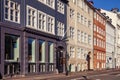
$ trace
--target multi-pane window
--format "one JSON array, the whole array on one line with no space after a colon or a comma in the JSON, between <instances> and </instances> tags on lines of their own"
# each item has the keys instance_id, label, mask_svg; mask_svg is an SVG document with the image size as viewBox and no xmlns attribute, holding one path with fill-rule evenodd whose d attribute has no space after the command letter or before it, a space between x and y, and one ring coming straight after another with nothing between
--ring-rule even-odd
<instances>
[{"instance_id":1,"label":"multi-pane window","mask_svg":"<svg viewBox=\"0 0 120 80\"><path fill-rule=\"evenodd\" d=\"M92 39L91 41L91 35L88 35L88 44L91 44Z\"/></svg>"},{"instance_id":2,"label":"multi-pane window","mask_svg":"<svg viewBox=\"0 0 120 80\"><path fill-rule=\"evenodd\" d=\"M57 21L57 35L60 36L64 36L64 24L61 22Z\"/></svg>"},{"instance_id":3,"label":"multi-pane window","mask_svg":"<svg viewBox=\"0 0 120 80\"><path fill-rule=\"evenodd\" d=\"M75 14L73 9L70 9L70 18L73 18Z\"/></svg>"},{"instance_id":4,"label":"multi-pane window","mask_svg":"<svg viewBox=\"0 0 120 80\"><path fill-rule=\"evenodd\" d=\"M84 18L82 14L81 17L81 23L84 24Z\"/></svg>"},{"instance_id":5,"label":"multi-pane window","mask_svg":"<svg viewBox=\"0 0 120 80\"><path fill-rule=\"evenodd\" d=\"M94 45L96 45L96 38L94 38Z\"/></svg>"},{"instance_id":6,"label":"multi-pane window","mask_svg":"<svg viewBox=\"0 0 120 80\"><path fill-rule=\"evenodd\" d=\"M77 32L78 42L80 42L81 38L81 34L79 29Z\"/></svg>"},{"instance_id":7,"label":"multi-pane window","mask_svg":"<svg viewBox=\"0 0 120 80\"><path fill-rule=\"evenodd\" d=\"M27 26L31 28L33 28L44 31L48 33L54 34L55 33L54 30L54 21L55 21L54 17L53 17L49 15L44 13L44 12L37 10L29 6L27 6ZM38 11L38 15L37 12Z\"/></svg>"},{"instance_id":8,"label":"multi-pane window","mask_svg":"<svg viewBox=\"0 0 120 80\"><path fill-rule=\"evenodd\" d=\"M84 34L85 33L81 32L81 42L84 42Z\"/></svg>"},{"instance_id":9,"label":"multi-pane window","mask_svg":"<svg viewBox=\"0 0 120 80\"><path fill-rule=\"evenodd\" d=\"M77 58L81 58L81 48L78 48L77 51Z\"/></svg>"},{"instance_id":10,"label":"multi-pane window","mask_svg":"<svg viewBox=\"0 0 120 80\"><path fill-rule=\"evenodd\" d=\"M84 42L87 43L87 35L88 34L84 33Z\"/></svg>"},{"instance_id":11,"label":"multi-pane window","mask_svg":"<svg viewBox=\"0 0 120 80\"><path fill-rule=\"evenodd\" d=\"M74 37L74 28L72 27L70 27L70 38L73 39Z\"/></svg>"},{"instance_id":12,"label":"multi-pane window","mask_svg":"<svg viewBox=\"0 0 120 80\"><path fill-rule=\"evenodd\" d=\"M50 7L54 9L55 7L55 0L37 0L39 1Z\"/></svg>"},{"instance_id":13,"label":"multi-pane window","mask_svg":"<svg viewBox=\"0 0 120 80\"><path fill-rule=\"evenodd\" d=\"M37 0L43 3L46 3L46 0Z\"/></svg>"},{"instance_id":14,"label":"multi-pane window","mask_svg":"<svg viewBox=\"0 0 120 80\"><path fill-rule=\"evenodd\" d=\"M87 18L84 18L84 25L88 26L87 25Z\"/></svg>"},{"instance_id":15,"label":"multi-pane window","mask_svg":"<svg viewBox=\"0 0 120 80\"><path fill-rule=\"evenodd\" d=\"M84 0L80 0L82 1L82 9L84 9L85 4Z\"/></svg>"},{"instance_id":16,"label":"multi-pane window","mask_svg":"<svg viewBox=\"0 0 120 80\"><path fill-rule=\"evenodd\" d=\"M70 47L70 57L73 58L75 57L75 48L74 47Z\"/></svg>"},{"instance_id":17,"label":"multi-pane window","mask_svg":"<svg viewBox=\"0 0 120 80\"><path fill-rule=\"evenodd\" d=\"M17 36L6 34L5 35L5 57L4 55L5 60L9 60L18 61L19 59L19 47L20 49L19 44L20 40L19 42L19 37Z\"/></svg>"},{"instance_id":18,"label":"multi-pane window","mask_svg":"<svg viewBox=\"0 0 120 80\"><path fill-rule=\"evenodd\" d=\"M16 2L14 2L10 0L5 0L5 7L4 11L5 15L4 15L6 20L8 20L19 23L20 21L20 4L19 4Z\"/></svg>"},{"instance_id":19,"label":"multi-pane window","mask_svg":"<svg viewBox=\"0 0 120 80\"><path fill-rule=\"evenodd\" d=\"M91 21L88 21L88 27L91 27Z\"/></svg>"},{"instance_id":20,"label":"multi-pane window","mask_svg":"<svg viewBox=\"0 0 120 80\"><path fill-rule=\"evenodd\" d=\"M81 48L81 59L84 59L84 50L85 49Z\"/></svg>"},{"instance_id":21,"label":"multi-pane window","mask_svg":"<svg viewBox=\"0 0 120 80\"><path fill-rule=\"evenodd\" d=\"M77 22L80 22L81 20L81 16L78 12L77 14Z\"/></svg>"},{"instance_id":22,"label":"multi-pane window","mask_svg":"<svg viewBox=\"0 0 120 80\"><path fill-rule=\"evenodd\" d=\"M45 31L46 25L46 14L42 12L39 11L38 14L38 29Z\"/></svg>"},{"instance_id":23,"label":"multi-pane window","mask_svg":"<svg viewBox=\"0 0 120 80\"><path fill-rule=\"evenodd\" d=\"M54 18L53 17L48 15L47 18L47 22L46 31L50 33L54 33Z\"/></svg>"},{"instance_id":24,"label":"multi-pane window","mask_svg":"<svg viewBox=\"0 0 120 80\"><path fill-rule=\"evenodd\" d=\"M36 15L37 17L36 11L37 10L29 6L27 6L27 26L34 28L36 28L36 17L37 19Z\"/></svg>"},{"instance_id":25,"label":"multi-pane window","mask_svg":"<svg viewBox=\"0 0 120 80\"><path fill-rule=\"evenodd\" d=\"M55 0L46 0L46 3L49 7L54 8L55 2Z\"/></svg>"},{"instance_id":26,"label":"multi-pane window","mask_svg":"<svg viewBox=\"0 0 120 80\"><path fill-rule=\"evenodd\" d=\"M57 0L57 11L63 14L64 14L64 4L59 0Z\"/></svg>"}]
</instances>

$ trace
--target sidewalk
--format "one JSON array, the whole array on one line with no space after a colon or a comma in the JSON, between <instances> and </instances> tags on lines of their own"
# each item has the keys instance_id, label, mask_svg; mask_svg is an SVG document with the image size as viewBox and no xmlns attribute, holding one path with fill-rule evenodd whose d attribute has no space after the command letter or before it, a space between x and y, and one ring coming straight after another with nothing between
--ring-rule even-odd
<instances>
[{"instance_id":1,"label":"sidewalk","mask_svg":"<svg viewBox=\"0 0 120 80\"><path fill-rule=\"evenodd\" d=\"M52 80L52 78L62 78L60 79L64 78L63 79L67 77L71 77L79 75L77 76L81 75L79 76L88 75L98 74L102 73L100 74L105 73L107 73L113 71L120 71L120 69L113 69L115 70L112 69L110 70L105 70L95 71L91 71L77 72L69 72L68 76L65 75L65 73L57 74L48 74L38 75L34 75L21 77L17 77L13 76L12 78L8 77L10 78L5 78L5 80L47 80L51 79Z\"/></svg>"}]
</instances>

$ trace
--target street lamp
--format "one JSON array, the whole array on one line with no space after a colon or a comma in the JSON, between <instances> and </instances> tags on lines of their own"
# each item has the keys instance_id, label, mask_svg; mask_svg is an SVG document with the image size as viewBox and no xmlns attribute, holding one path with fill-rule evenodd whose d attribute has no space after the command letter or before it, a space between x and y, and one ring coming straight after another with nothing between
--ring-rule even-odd
<instances>
[{"instance_id":1,"label":"street lamp","mask_svg":"<svg viewBox=\"0 0 120 80\"><path fill-rule=\"evenodd\" d=\"M68 63L69 59L69 55L66 51L66 57L65 55L66 59L66 65L65 63L66 71L66 76L67 76L69 71L68 70Z\"/></svg>"}]
</instances>

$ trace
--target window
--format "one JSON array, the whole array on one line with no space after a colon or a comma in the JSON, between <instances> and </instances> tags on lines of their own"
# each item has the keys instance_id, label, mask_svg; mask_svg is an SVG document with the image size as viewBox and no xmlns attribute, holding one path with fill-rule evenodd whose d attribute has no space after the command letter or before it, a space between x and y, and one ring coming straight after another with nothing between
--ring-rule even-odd
<instances>
[{"instance_id":1,"label":"window","mask_svg":"<svg viewBox=\"0 0 120 80\"><path fill-rule=\"evenodd\" d=\"M35 62L35 40L31 38L28 38L28 61L31 62Z\"/></svg>"},{"instance_id":2,"label":"window","mask_svg":"<svg viewBox=\"0 0 120 80\"><path fill-rule=\"evenodd\" d=\"M55 0L37 0L39 1L50 7L54 9L55 7Z\"/></svg>"},{"instance_id":3,"label":"window","mask_svg":"<svg viewBox=\"0 0 120 80\"><path fill-rule=\"evenodd\" d=\"M94 12L94 17L96 20L96 12Z\"/></svg>"},{"instance_id":4,"label":"window","mask_svg":"<svg viewBox=\"0 0 120 80\"><path fill-rule=\"evenodd\" d=\"M80 15L81 16L78 12L77 15L77 22L78 22L82 21L79 19L81 19Z\"/></svg>"},{"instance_id":5,"label":"window","mask_svg":"<svg viewBox=\"0 0 120 80\"><path fill-rule=\"evenodd\" d=\"M57 22L57 35L60 36L64 36L64 24L58 21Z\"/></svg>"},{"instance_id":6,"label":"window","mask_svg":"<svg viewBox=\"0 0 120 80\"><path fill-rule=\"evenodd\" d=\"M84 50L85 49L81 48L81 59L84 59Z\"/></svg>"},{"instance_id":7,"label":"window","mask_svg":"<svg viewBox=\"0 0 120 80\"><path fill-rule=\"evenodd\" d=\"M81 49L79 47L77 50L77 56L76 54L77 58L81 58Z\"/></svg>"},{"instance_id":8,"label":"window","mask_svg":"<svg viewBox=\"0 0 120 80\"><path fill-rule=\"evenodd\" d=\"M77 1L76 0L72 0L72 1L75 5Z\"/></svg>"},{"instance_id":9,"label":"window","mask_svg":"<svg viewBox=\"0 0 120 80\"><path fill-rule=\"evenodd\" d=\"M84 42L87 43L87 35L88 34L84 33Z\"/></svg>"},{"instance_id":10,"label":"window","mask_svg":"<svg viewBox=\"0 0 120 80\"><path fill-rule=\"evenodd\" d=\"M64 4L59 0L57 0L57 11L63 14L64 14Z\"/></svg>"},{"instance_id":11,"label":"window","mask_svg":"<svg viewBox=\"0 0 120 80\"><path fill-rule=\"evenodd\" d=\"M84 18L84 25L88 26L87 25L87 18Z\"/></svg>"},{"instance_id":12,"label":"window","mask_svg":"<svg viewBox=\"0 0 120 80\"><path fill-rule=\"evenodd\" d=\"M84 24L84 18L82 14L81 17L81 23Z\"/></svg>"},{"instance_id":13,"label":"window","mask_svg":"<svg viewBox=\"0 0 120 80\"><path fill-rule=\"evenodd\" d=\"M46 31L50 33L53 33L54 35L54 18L53 17L48 15L47 18L47 24Z\"/></svg>"},{"instance_id":14,"label":"window","mask_svg":"<svg viewBox=\"0 0 120 80\"><path fill-rule=\"evenodd\" d=\"M80 42L81 38L81 35L79 30L77 31L78 35L77 33L78 38L78 42Z\"/></svg>"},{"instance_id":15,"label":"window","mask_svg":"<svg viewBox=\"0 0 120 80\"><path fill-rule=\"evenodd\" d=\"M4 8L5 12L4 10L5 15L4 15L6 20L12 21L15 22L20 23L20 4L19 4L16 2L14 2L10 0L5 0L5 10Z\"/></svg>"},{"instance_id":16,"label":"window","mask_svg":"<svg viewBox=\"0 0 120 80\"><path fill-rule=\"evenodd\" d=\"M39 11L38 14L38 29L45 31L46 29L45 30L46 26L46 14L42 12Z\"/></svg>"},{"instance_id":17,"label":"window","mask_svg":"<svg viewBox=\"0 0 120 80\"><path fill-rule=\"evenodd\" d=\"M48 42L48 61L49 63L53 63L53 57L54 59L53 55L54 56L53 52L54 53L53 47L54 47L52 42Z\"/></svg>"},{"instance_id":18,"label":"window","mask_svg":"<svg viewBox=\"0 0 120 80\"><path fill-rule=\"evenodd\" d=\"M96 38L94 38L94 45L96 45Z\"/></svg>"},{"instance_id":19,"label":"window","mask_svg":"<svg viewBox=\"0 0 120 80\"><path fill-rule=\"evenodd\" d=\"M74 37L74 28L72 27L70 27L70 38L73 39Z\"/></svg>"},{"instance_id":20,"label":"window","mask_svg":"<svg viewBox=\"0 0 120 80\"><path fill-rule=\"evenodd\" d=\"M36 9L33 8L29 6L27 6L27 26L31 27L32 28L36 28L37 24L36 26L37 20L36 22L37 17L35 16L37 16Z\"/></svg>"},{"instance_id":21,"label":"window","mask_svg":"<svg viewBox=\"0 0 120 80\"><path fill-rule=\"evenodd\" d=\"M49 7L54 8L55 2L55 0L46 0L46 3Z\"/></svg>"},{"instance_id":22,"label":"window","mask_svg":"<svg viewBox=\"0 0 120 80\"><path fill-rule=\"evenodd\" d=\"M88 26L90 29L91 25L91 21L88 21Z\"/></svg>"},{"instance_id":23,"label":"window","mask_svg":"<svg viewBox=\"0 0 120 80\"><path fill-rule=\"evenodd\" d=\"M41 40L39 40L39 61L44 62L45 62L45 41Z\"/></svg>"},{"instance_id":24,"label":"window","mask_svg":"<svg viewBox=\"0 0 120 80\"><path fill-rule=\"evenodd\" d=\"M96 31L96 25L94 23L94 31Z\"/></svg>"},{"instance_id":25,"label":"window","mask_svg":"<svg viewBox=\"0 0 120 80\"><path fill-rule=\"evenodd\" d=\"M37 0L43 3L46 3L46 0Z\"/></svg>"},{"instance_id":26,"label":"window","mask_svg":"<svg viewBox=\"0 0 120 80\"><path fill-rule=\"evenodd\" d=\"M19 37L14 35L5 34L5 57L4 55L5 59L5 60L9 60L18 61L19 59Z\"/></svg>"},{"instance_id":27,"label":"window","mask_svg":"<svg viewBox=\"0 0 120 80\"><path fill-rule=\"evenodd\" d=\"M75 57L75 48L74 47L70 47L70 57L73 58Z\"/></svg>"},{"instance_id":28,"label":"window","mask_svg":"<svg viewBox=\"0 0 120 80\"><path fill-rule=\"evenodd\" d=\"M84 34L85 33L81 32L81 42L84 42Z\"/></svg>"},{"instance_id":29,"label":"window","mask_svg":"<svg viewBox=\"0 0 120 80\"><path fill-rule=\"evenodd\" d=\"M70 18L73 18L75 13L74 14L74 10L72 9L70 9Z\"/></svg>"},{"instance_id":30,"label":"window","mask_svg":"<svg viewBox=\"0 0 120 80\"><path fill-rule=\"evenodd\" d=\"M88 44L92 45L91 44L92 40L91 39L91 35L88 35Z\"/></svg>"},{"instance_id":31,"label":"window","mask_svg":"<svg viewBox=\"0 0 120 80\"><path fill-rule=\"evenodd\" d=\"M81 0L77 0L77 6L80 7L81 7Z\"/></svg>"},{"instance_id":32,"label":"window","mask_svg":"<svg viewBox=\"0 0 120 80\"><path fill-rule=\"evenodd\" d=\"M82 1L82 9L84 9L85 5L85 4L84 0L80 0Z\"/></svg>"}]
</instances>

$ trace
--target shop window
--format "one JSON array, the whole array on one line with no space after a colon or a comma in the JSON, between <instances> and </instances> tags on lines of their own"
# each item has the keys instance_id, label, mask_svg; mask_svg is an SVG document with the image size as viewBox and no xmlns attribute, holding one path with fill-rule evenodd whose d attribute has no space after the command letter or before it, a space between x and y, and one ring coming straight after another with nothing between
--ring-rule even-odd
<instances>
[{"instance_id":1,"label":"shop window","mask_svg":"<svg viewBox=\"0 0 120 80\"><path fill-rule=\"evenodd\" d=\"M18 61L19 59L19 37L12 35L10 35L6 34L5 37L5 60L11 60Z\"/></svg>"},{"instance_id":2,"label":"shop window","mask_svg":"<svg viewBox=\"0 0 120 80\"><path fill-rule=\"evenodd\" d=\"M28 61L33 62L35 62L35 40L31 38L28 38Z\"/></svg>"},{"instance_id":3,"label":"shop window","mask_svg":"<svg viewBox=\"0 0 120 80\"><path fill-rule=\"evenodd\" d=\"M53 54L53 43L52 42L48 42L48 61L49 63L53 63L53 57L54 59Z\"/></svg>"},{"instance_id":4,"label":"shop window","mask_svg":"<svg viewBox=\"0 0 120 80\"><path fill-rule=\"evenodd\" d=\"M44 62L45 62L45 41L41 40L39 40L39 61Z\"/></svg>"}]
</instances>

